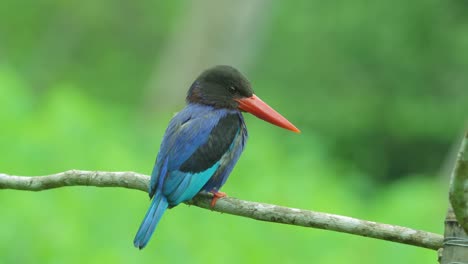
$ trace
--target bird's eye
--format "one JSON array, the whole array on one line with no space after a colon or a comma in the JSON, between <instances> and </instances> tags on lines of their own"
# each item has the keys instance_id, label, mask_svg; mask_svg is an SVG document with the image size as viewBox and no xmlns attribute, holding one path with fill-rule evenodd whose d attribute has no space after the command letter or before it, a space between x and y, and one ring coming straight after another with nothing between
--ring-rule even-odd
<instances>
[{"instance_id":1,"label":"bird's eye","mask_svg":"<svg viewBox=\"0 0 468 264\"><path fill-rule=\"evenodd\" d=\"M229 90L232 94L236 93L237 90L236 87L232 86L229 86Z\"/></svg>"}]
</instances>

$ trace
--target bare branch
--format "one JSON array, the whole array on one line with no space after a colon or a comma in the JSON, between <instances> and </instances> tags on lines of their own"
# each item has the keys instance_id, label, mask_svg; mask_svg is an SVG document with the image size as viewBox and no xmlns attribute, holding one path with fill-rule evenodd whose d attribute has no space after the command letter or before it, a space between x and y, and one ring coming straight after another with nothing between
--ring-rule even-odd
<instances>
[{"instance_id":1,"label":"bare branch","mask_svg":"<svg viewBox=\"0 0 468 264\"><path fill-rule=\"evenodd\" d=\"M218 200L214 208L210 208L211 194L201 193L194 198L189 204L223 213L241 216L263 221L286 224L330 230L396 242L436 250L442 246L443 237L437 234L403 227L362 220L344 216L285 207L276 205L246 201L228 197ZM133 172L113 172L91 171L71 170L65 172L44 176L15 176L0 174L0 189L10 189L34 191L38 191L68 186L122 187L144 191L148 190L149 176Z\"/></svg>"}]
</instances>

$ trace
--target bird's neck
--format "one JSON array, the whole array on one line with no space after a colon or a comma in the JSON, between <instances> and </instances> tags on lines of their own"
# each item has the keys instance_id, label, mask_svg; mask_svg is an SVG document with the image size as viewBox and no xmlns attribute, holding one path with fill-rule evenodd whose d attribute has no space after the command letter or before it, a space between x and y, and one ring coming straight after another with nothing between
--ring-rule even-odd
<instances>
[{"instance_id":1,"label":"bird's neck","mask_svg":"<svg viewBox=\"0 0 468 264\"><path fill-rule=\"evenodd\" d=\"M203 104L196 102L189 102L186 107L192 111L201 112L216 112L220 114L238 114L241 116L242 116L240 111L237 109L223 108L219 108L214 106Z\"/></svg>"}]
</instances>

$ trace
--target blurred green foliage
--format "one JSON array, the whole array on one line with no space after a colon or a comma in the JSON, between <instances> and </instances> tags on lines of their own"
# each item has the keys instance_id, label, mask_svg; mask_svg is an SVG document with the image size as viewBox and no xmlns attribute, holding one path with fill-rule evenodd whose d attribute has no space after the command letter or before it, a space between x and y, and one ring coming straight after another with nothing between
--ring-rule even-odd
<instances>
[{"instance_id":1,"label":"blurred green foliage","mask_svg":"<svg viewBox=\"0 0 468 264\"><path fill-rule=\"evenodd\" d=\"M436 177L467 120L468 92L468 34L467 5L462 1L355 1L276 1L267 6L272 16L255 58L244 71L250 78L257 93L296 124L304 133L297 135L281 130L252 117L247 117L250 139L244 154L223 190L234 197L340 214L442 233L448 182L447 177ZM149 1L128 2L98 1L65 2L50 0L30 2L6 0L0 3L0 113L1 135L0 172L22 175L42 175L74 168L90 170L131 170L149 174L165 127L177 107L147 113L142 104L145 86L170 34L189 3ZM133 248L132 240L149 203L145 193L130 190L75 187L36 193L4 190L0 192L0 263L167 263L311 262L322 263L417 263L436 262L436 252L413 247L337 233L259 222L182 205L167 212L148 247L141 252Z\"/></svg>"}]
</instances>

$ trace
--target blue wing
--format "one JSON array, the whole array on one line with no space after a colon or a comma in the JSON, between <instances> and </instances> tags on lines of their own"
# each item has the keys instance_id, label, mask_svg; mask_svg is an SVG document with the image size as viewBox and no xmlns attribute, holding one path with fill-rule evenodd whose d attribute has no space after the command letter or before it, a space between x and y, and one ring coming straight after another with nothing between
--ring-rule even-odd
<instances>
[{"instance_id":1,"label":"blue wing","mask_svg":"<svg viewBox=\"0 0 468 264\"><path fill-rule=\"evenodd\" d=\"M232 170L230 154L234 148L233 143L239 141L234 139L238 137L245 128L243 124L242 117L239 112L225 109L214 109L208 106L194 105L189 105L172 119L165 134L152 175L150 190L150 196L154 196L155 192L160 191L166 196L170 206L174 206L181 202L188 200L197 194L214 175L227 174ZM236 152L234 164L243 148L238 149L236 144ZM229 171L225 169L231 167Z\"/></svg>"},{"instance_id":2,"label":"blue wing","mask_svg":"<svg viewBox=\"0 0 468 264\"><path fill-rule=\"evenodd\" d=\"M200 145L204 143L202 139L207 138L216 121L216 115L213 115L214 119L210 123L210 112L203 114L197 114L203 112L203 109L199 109L195 106L191 107L187 106L172 119L167 129L163 138L153 171L152 170L149 192L150 198L155 194L156 190L162 190L165 181L168 173L178 169L182 163L192 155ZM206 125L202 126L203 121L206 116Z\"/></svg>"}]
</instances>

